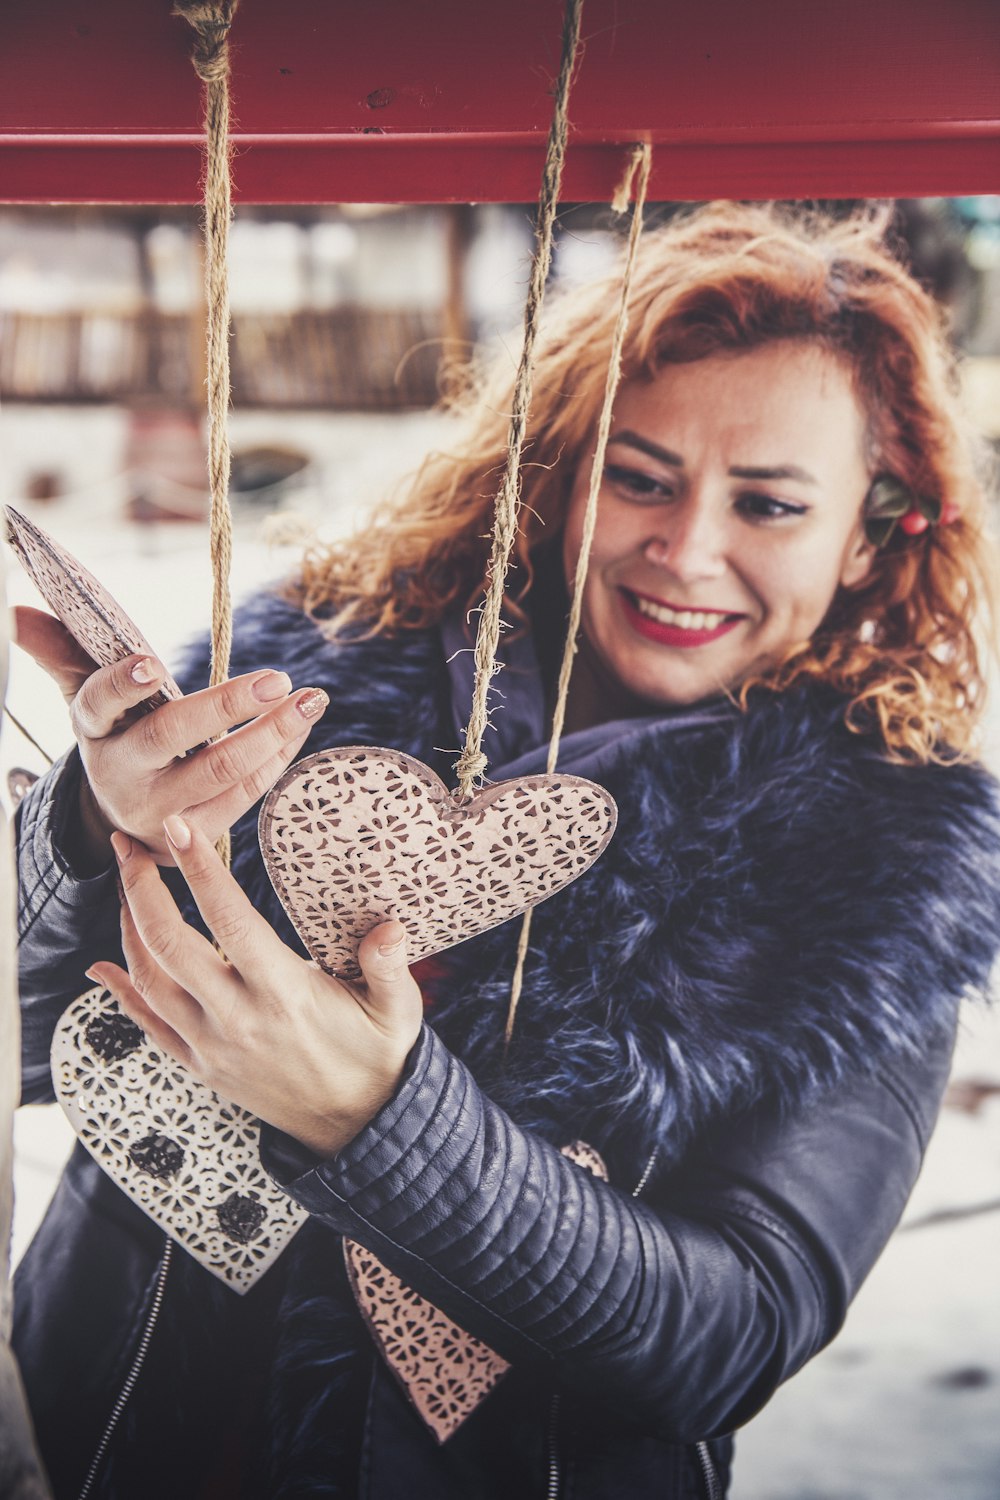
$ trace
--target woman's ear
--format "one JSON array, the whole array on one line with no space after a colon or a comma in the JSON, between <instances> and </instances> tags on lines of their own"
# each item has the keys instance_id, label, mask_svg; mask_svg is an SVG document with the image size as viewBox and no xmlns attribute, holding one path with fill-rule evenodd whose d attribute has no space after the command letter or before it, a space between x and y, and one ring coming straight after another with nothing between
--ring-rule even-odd
<instances>
[{"instance_id":1,"label":"woman's ear","mask_svg":"<svg viewBox=\"0 0 1000 1500\"><path fill-rule=\"evenodd\" d=\"M867 579L872 567L877 549L866 537L863 526L859 525L844 555L839 582L841 587L848 589L856 588Z\"/></svg>"}]
</instances>

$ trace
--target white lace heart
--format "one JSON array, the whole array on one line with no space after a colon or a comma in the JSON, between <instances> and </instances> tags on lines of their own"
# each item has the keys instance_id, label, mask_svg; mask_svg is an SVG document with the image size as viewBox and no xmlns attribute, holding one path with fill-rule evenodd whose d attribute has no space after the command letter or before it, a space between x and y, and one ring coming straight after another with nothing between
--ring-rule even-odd
<instances>
[{"instance_id":1,"label":"white lace heart","mask_svg":"<svg viewBox=\"0 0 1000 1500\"><path fill-rule=\"evenodd\" d=\"M223 1100L189 1074L181 1064L154 1049L105 988L97 987L80 996L61 1017L52 1043L52 1070L57 1096L76 1133L101 1167L155 1222L212 1273L240 1293L247 1291L276 1259L306 1219L308 1213L282 1191L261 1166L258 1152L259 1120Z\"/></svg>"},{"instance_id":2,"label":"white lace heart","mask_svg":"<svg viewBox=\"0 0 1000 1500\"><path fill-rule=\"evenodd\" d=\"M587 870L605 848L614 830L618 810L609 793L591 781L567 775L535 775L487 787L463 803L425 765L400 751L352 746L309 755L284 773L263 802L259 822L260 845L273 886L310 954L327 971L349 980L361 977L355 954L360 939L378 923L396 916L406 927L408 955L412 963L502 923L557 892Z\"/></svg>"}]
</instances>

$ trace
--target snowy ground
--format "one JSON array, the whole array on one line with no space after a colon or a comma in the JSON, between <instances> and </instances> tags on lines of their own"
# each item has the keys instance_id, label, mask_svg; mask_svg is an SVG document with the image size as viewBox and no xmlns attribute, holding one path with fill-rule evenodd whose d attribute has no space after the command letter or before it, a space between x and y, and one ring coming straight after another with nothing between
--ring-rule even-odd
<instances>
[{"instance_id":1,"label":"snowy ground","mask_svg":"<svg viewBox=\"0 0 1000 1500\"><path fill-rule=\"evenodd\" d=\"M907 1216L853 1308L845 1329L830 1349L793 1381L739 1437L734 1500L996 1500L1000 1493L1000 1036L1000 1018L976 1012L966 1018L954 1072L953 1104L945 1110ZM204 528L182 524L145 531L120 524L122 482L111 459L120 436L113 413L36 414L16 408L0 414L0 434L7 470L5 498L17 500L30 455L42 445L54 461L62 444L72 462L79 494L32 513L102 578L168 660L178 644L208 620L209 576ZM294 435L316 451L315 469L298 507L322 520L327 533L350 524L355 500L413 465L434 431L432 419L418 417L300 418ZM22 1110L17 1126L18 1167L15 1254L21 1253L47 1201L72 1137L57 1108ZM56 755L69 740L63 701L45 678L14 652L9 703L45 748ZM244 519L237 526L234 582L237 595L290 566L291 555L260 540L258 520ZM43 770L42 758L6 723L0 741L0 763ZM288 426L257 415L244 425L247 443L287 440ZM12 566L7 587L14 602L34 602L31 586Z\"/></svg>"}]
</instances>

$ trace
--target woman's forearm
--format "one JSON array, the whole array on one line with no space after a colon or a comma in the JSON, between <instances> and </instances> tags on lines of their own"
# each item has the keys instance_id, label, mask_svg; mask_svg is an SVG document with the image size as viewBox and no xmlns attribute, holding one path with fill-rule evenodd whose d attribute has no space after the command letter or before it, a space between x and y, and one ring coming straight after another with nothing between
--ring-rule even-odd
<instances>
[{"instance_id":1,"label":"woman's forearm","mask_svg":"<svg viewBox=\"0 0 1000 1500\"><path fill-rule=\"evenodd\" d=\"M781 1382L834 1335L850 1300L898 1219L919 1165L923 1142L914 1114L881 1079L863 1080L806 1116L736 1132L703 1169L671 1184L648 1206L594 1179L537 1136L521 1130L479 1090L467 1070L425 1029L398 1097L335 1160L312 1164L281 1137L265 1133L264 1162L305 1207L378 1254L403 1280L510 1361L548 1365L555 1379L618 1410L619 1415L671 1440L693 1440L731 1430L761 1406ZM943 1085L947 1056L927 1063L930 1094Z\"/></svg>"}]
</instances>

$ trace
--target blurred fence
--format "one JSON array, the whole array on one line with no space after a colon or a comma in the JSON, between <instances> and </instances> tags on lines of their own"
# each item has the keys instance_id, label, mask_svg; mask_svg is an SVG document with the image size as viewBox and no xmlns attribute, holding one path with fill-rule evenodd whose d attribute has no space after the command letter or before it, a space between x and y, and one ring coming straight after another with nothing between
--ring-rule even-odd
<instances>
[{"instance_id":1,"label":"blurred fence","mask_svg":"<svg viewBox=\"0 0 1000 1500\"><path fill-rule=\"evenodd\" d=\"M437 399L443 320L440 312L415 309L374 309L351 306L283 315L242 315L235 317L232 353L234 401L241 407L375 411L428 407ZM0 394L6 401L105 402L129 403L154 398L179 404L203 402L203 327L184 314L83 312L57 314L0 313Z\"/></svg>"}]
</instances>

